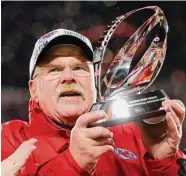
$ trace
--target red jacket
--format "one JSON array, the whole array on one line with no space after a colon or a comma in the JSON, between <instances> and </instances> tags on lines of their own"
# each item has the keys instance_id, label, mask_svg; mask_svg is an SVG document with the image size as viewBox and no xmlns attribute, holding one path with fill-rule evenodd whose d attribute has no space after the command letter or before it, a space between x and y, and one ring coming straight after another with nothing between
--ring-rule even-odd
<instances>
[{"instance_id":1,"label":"red jacket","mask_svg":"<svg viewBox=\"0 0 186 176\"><path fill-rule=\"evenodd\" d=\"M40 176L87 176L89 174L81 168L74 160L69 151L70 130L58 126L49 121L44 115L39 107L34 101L30 101L30 105L29 122L25 122L18 120L16 120L2 124L2 160L6 159L11 154L16 150L23 141L33 137L37 139L36 148L25 164L25 168L20 175L29 176L37 175ZM178 151L176 156L162 160L153 160L146 156L146 152L141 139L140 133L137 128L132 122L126 125L120 125L110 128L114 135L115 147L115 152L109 152L102 155L96 166L95 171L92 175L97 176L142 176L146 175L151 176L157 176L161 175L166 176L173 176L177 175L179 167L176 163L176 159L183 156L182 152Z\"/></svg>"}]
</instances>

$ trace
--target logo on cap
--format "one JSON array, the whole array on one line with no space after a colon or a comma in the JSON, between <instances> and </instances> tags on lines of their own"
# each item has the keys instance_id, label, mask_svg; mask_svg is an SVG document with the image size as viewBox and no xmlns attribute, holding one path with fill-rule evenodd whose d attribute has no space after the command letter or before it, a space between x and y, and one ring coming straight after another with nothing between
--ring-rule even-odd
<instances>
[{"instance_id":1,"label":"logo on cap","mask_svg":"<svg viewBox=\"0 0 186 176\"><path fill-rule=\"evenodd\" d=\"M49 38L57 32L58 31L52 31L48 33L41 37L44 39L48 39Z\"/></svg>"}]
</instances>

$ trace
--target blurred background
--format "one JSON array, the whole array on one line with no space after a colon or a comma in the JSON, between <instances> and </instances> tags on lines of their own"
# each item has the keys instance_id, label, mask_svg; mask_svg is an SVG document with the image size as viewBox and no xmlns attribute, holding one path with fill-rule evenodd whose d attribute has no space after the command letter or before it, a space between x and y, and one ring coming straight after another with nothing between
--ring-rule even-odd
<instances>
[{"instance_id":1,"label":"blurred background","mask_svg":"<svg viewBox=\"0 0 186 176\"><path fill-rule=\"evenodd\" d=\"M30 97L28 88L29 72L29 62L36 40L42 35L54 29L61 28L65 28L79 32L85 35L90 39L94 46L101 35L106 25L110 23L117 16L125 14L131 10L149 5L158 5L164 12L169 24L168 45L167 53L164 65L158 77L151 88L163 88L170 98L176 98L181 100L186 105L186 31L186 10L186 2L146 2L94 1L84 1L80 2L70 1L48 1L28 2L20 1L15 2L1 1L1 52L1 69L2 73L1 98L1 123L14 119L28 120L28 102ZM127 38L137 29L137 21L136 24L128 23L120 30L126 32L119 32L115 39ZM184 122L184 136L182 142L182 146L186 147L186 122ZM143 18L143 16L138 15L138 19Z\"/></svg>"}]
</instances>

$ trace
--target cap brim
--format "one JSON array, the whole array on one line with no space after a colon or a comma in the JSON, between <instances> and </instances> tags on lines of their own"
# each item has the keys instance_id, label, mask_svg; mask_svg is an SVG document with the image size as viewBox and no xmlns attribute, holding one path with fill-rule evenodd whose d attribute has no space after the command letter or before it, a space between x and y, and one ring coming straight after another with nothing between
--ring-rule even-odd
<instances>
[{"instance_id":1,"label":"cap brim","mask_svg":"<svg viewBox=\"0 0 186 176\"><path fill-rule=\"evenodd\" d=\"M62 36L57 37L49 42L39 55L37 61L38 64L38 61L44 57L46 51L55 46L59 44L72 44L81 48L83 51L88 60L92 62L93 60L93 51L89 48L87 44L80 39L77 38L73 36L68 35Z\"/></svg>"}]
</instances>

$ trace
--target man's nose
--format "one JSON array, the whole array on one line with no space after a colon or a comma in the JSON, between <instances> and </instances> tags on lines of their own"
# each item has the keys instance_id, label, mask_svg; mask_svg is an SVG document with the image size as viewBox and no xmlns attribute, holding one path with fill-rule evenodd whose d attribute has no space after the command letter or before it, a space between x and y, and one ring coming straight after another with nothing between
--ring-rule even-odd
<instances>
[{"instance_id":1,"label":"man's nose","mask_svg":"<svg viewBox=\"0 0 186 176\"><path fill-rule=\"evenodd\" d=\"M72 72L71 68L67 67L63 70L62 77L62 83L70 83L75 82L73 71Z\"/></svg>"}]
</instances>

